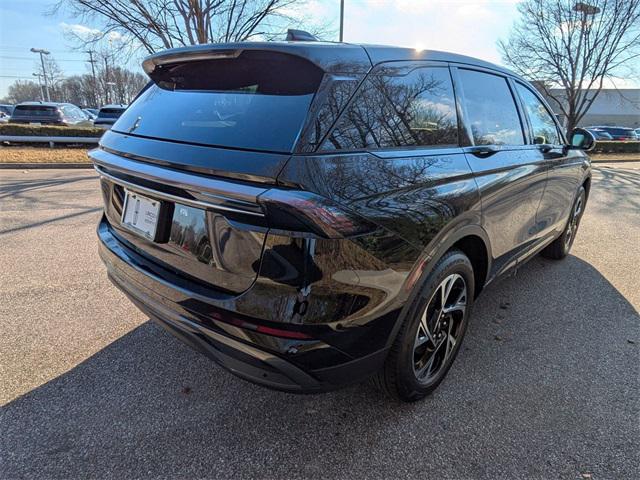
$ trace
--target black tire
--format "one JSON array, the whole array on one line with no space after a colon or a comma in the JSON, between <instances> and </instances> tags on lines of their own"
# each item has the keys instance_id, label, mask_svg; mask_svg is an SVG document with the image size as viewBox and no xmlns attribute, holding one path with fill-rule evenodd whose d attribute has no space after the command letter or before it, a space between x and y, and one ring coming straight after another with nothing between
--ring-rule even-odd
<instances>
[{"instance_id":1,"label":"black tire","mask_svg":"<svg viewBox=\"0 0 640 480\"><path fill-rule=\"evenodd\" d=\"M446 253L420 284L392 346L383 368L374 378L374 384L391 396L402 401L411 402L422 399L435 390L446 375L456 357L465 334L473 302L475 285L472 264L466 255L457 249ZM441 299L451 283L449 298L445 298L445 308L438 309ZM461 296L466 293L465 306L461 312L453 307L462 305ZM442 356L436 371L430 376L432 370L437 360L436 355ZM440 339L439 334L446 336L445 340ZM453 304L449 299L454 299L458 303ZM447 313L439 313L447 310L453 310ZM451 341L451 337L455 337L455 342ZM462 292L462 285L467 289ZM429 351L433 352L429 358ZM426 331L424 325L428 325Z\"/></svg>"},{"instance_id":2,"label":"black tire","mask_svg":"<svg viewBox=\"0 0 640 480\"><path fill-rule=\"evenodd\" d=\"M582 185L577 193L571 209L568 221L562 234L550 244L542 250L541 255L546 258L557 260L561 260L567 256L574 242L578 229L586 204L586 191Z\"/></svg>"}]
</instances>

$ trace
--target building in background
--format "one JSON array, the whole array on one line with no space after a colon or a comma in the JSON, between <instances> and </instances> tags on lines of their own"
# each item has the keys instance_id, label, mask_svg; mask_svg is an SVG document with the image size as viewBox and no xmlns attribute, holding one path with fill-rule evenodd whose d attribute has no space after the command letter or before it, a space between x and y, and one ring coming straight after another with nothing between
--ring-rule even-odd
<instances>
[{"instance_id":1,"label":"building in background","mask_svg":"<svg viewBox=\"0 0 640 480\"><path fill-rule=\"evenodd\" d=\"M578 126L594 126L598 125L621 126L634 128L640 128L640 89L602 89L588 111L580 121ZM564 118L556 101L548 96L545 96L550 105L559 118L561 123L564 124ZM551 89L551 93L557 98L561 98L563 93L563 89Z\"/></svg>"}]
</instances>

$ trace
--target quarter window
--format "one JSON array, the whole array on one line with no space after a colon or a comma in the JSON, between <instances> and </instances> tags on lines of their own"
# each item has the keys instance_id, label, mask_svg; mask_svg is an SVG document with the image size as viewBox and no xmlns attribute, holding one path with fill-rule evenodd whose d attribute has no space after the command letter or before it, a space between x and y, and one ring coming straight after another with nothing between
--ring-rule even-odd
<instances>
[{"instance_id":1,"label":"quarter window","mask_svg":"<svg viewBox=\"0 0 640 480\"><path fill-rule=\"evenodd\" d=\"M459 72L462 85L467 116L467 120L471 127L472 137L475 145L524 145L524 140L522 128L515 103L506 79L500 76L471 70L460 69Z\"/></svg>"},{"instance_id":2,"label":"quarter window","mask_svg":"<svg viewBox=\"0 0 640 480\"><path fill-rule=\"evenodd\" d=\"M413 146L450 146L458 144L456 111L452 83L448 68L426 67L416 69L404 76L373 75L366 79L353 103L341 118L338 124L321 148L326 150L378 148Z\"/></svg>"},{"instance_id":3,"label":"quarter window","mask_svg":"<svg viewBox=\"0 0 640 480\"><path fill-rule=\"evenodd\" d=\"M557 145L561 143L559 137L556 125L551 115L545 106L531 90L518 82L516 87L523 103L533 131L533 144L552 144Z\"/></svg>"}]
</instances>

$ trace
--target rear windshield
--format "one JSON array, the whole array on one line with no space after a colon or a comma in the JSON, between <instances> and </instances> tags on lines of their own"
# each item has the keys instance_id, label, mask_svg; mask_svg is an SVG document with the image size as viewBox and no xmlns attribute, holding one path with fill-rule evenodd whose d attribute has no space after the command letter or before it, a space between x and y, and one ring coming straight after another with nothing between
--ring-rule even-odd
<instances>
[{"instance_id":1,"label":"rear windshield","mask_svg":"<svg viewBox=\"0 0 640 480\"><path fill-rule=\"evenodd\" d=\"M32 105L17 105L14 110L14 115L37 116L52 116L57 115L57 107L50 106Z\"/></svg>"},{"instance_id":2,"label":"rear windshield","mask_svg":"<svg viewBox=\"0 0 640 480\"><path fill-rule=\"evenodd\" d=\"M603 130L611 134L618 135L628 135L632 133L632 129L628 128L605 127L601 127L597 129L599 130Z\"/></svg>"},{"instance_id":3,"label":"rear windshield","mask_svg":"<svg viewBox=\"0 0 640 480\"><path fill-rule=\"evenodd\" d=\"M113 130L143 136L216 146L289 153L293 148L323 74L322 70L304 59L274 52L248 51L235 58L186 62L158 69L151 75L157 84L143 92L114 125Z\"/></svg>"},{"instance_id":4,"label":"rear windshield","mask_svg":"<svg viewBox=\"0 0 640 480\"><path fill-rule=\"evenodd\" d=\"M106 109L101 109L98 114L99 119L100 118L108 118L113 119L118 118L121 116L125 109L121 108L104 108Z\"/></svg>"}]
</instances>

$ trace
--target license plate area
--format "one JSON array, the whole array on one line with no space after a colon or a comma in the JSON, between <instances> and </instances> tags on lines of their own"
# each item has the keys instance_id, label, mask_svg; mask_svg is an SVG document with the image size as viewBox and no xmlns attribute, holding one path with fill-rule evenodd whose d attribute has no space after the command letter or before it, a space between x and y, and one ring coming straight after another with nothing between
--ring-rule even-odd
<instances>
[{"instance_id":1,"label":"license plate area","mask_svg":"<svg viewBox=\"0 0 640 480\"><path fill-rule=\"evenodd\" d=\"M154 242L158 236L162 207L162 202L156 199L150 198L133 191L125 189L125 195L121 221L122 226L133 232L146 238Z\"/></svg>"}]
</instances>

